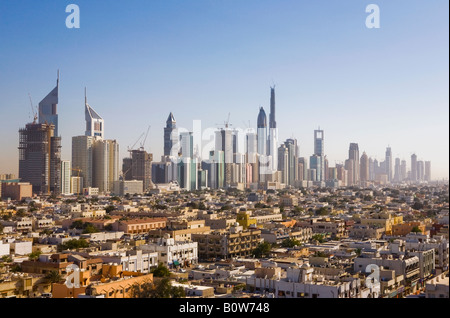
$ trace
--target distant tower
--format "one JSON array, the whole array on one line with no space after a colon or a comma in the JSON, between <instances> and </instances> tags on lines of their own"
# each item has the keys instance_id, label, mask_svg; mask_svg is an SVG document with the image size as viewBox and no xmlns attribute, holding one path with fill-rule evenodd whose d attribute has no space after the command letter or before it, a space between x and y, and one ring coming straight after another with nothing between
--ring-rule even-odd
<instances>
[{"instance_id":1,"label":"distant tower","mask_svg":"<svg viewBox=\"0 0 450 318\"><path fill-rule=\"evenodd\" d=\"M271 167L272 171L276 171L278 168L278 130L276 121L275 116L275 87L271 87L270 110L269 121L268 144L267 155L271 156Z\"/></svg>"},{"instance_id":2,"label":"distant tower","mask_svg":"<svg viewBox=\"0 0 450 318\"><path fill-rule=\"evenodd\" d=\"M364 151L362 157L361 155L360 164L360 177L361 183L364 183L368 181L369 179L369 159L366 153Z\"/></svg>"},{"instance_id":3,"label":"distant tower","mask_svg":"<svg viewBox=\"0 0 450 318\"><path fill-rule=\"evenodd\" d=\"M406 160L402 160L401 162L400 169L400 181L405 181L407 178L407 173Z\"/></svg>"},{"instance_id":4,"label":"distant tower","mask_svg":"<svg viewBox=\"0 0 450 318\"><path fill-rule=\"evenodd\" d=\"M425 181L430 182L431 180L431 162L429 161L425 161L425 175L424 177Z\"/></svg>"},{"instance_id":5,"label":"distant tower","mask_svg":"<svg viewBox=\"0 0 450 318\"><path fill-rule=\"evenodd\" d=\"M94 110L88 103L87 100L87 93L85 88L85 113L86 129L85 136L89 136L98 137L102 139L104 138L104 121L102 117L96 112Z\"/></svg>"},{"instance_id":6,"label":"distant tower","mask_svg":"<svg viewBox=\"0 0 450 318\"><path fill-rule=\"evenodd\" d=\"M257 150L258 154L263 156L267 155L267 119L266 114L263 108L264 107L260 107L260 111L258 115L257 122Z\"/></svg>"},{"instance_id":7,"label":"distant tower","mask_svg":"<svg viewBox=\"0 0 450 318\"><path fill-rule=\"evenodd\" d=\"M418 179L417 168L417 156L418 155L415 154L411 155L411 176L410 178L412 182L416 182Z\"/></svg>"},{"instance_id":8,"label":"distant tower","mask_svg":"<svg viewBox=\"0 0 450 318\"><path fill-rule=\"evenodd\" d=\"M119 178L119 143L115 140L104 140L104 120L87 102L87 95L85 90L85 114L86 128L85 135L72 137L72 177L82 177L82 188L86 188L91 187L98 188L99 193L108 193L113 190L114 184Z\"/></svg>"},{"instance_id":9,"label":"distant tower","mask_svg":"<svg viewBox=\"0 0 450 318\"><path fill-rule=\"evenodd\" d=\"M401 163L400 158L395 158L394 173L393 181L398 182L402 181L401 180Z\"/></svg>"},{"instance_id":10,"label":"distant tower","mask_svg":"<svg viewBox=\"0 0 450 318\"><path fill-rule=\"evenodd\" d=\"M349 152L349 160L352 160L351 166L352 164L351 171L352 172L351 179L349 175L349 185L358 185L360 180L360 175L359 177L360 169L360 162L359 151L359 147L357 143L350 143Z\"/></svg>"},{"instance_id":11,"label":"distant tower","mask_svg":"<svg viewBox=\"0 0 450 318\"><path fill-rule=\"evenodd\" d=\"M288 150L288 180L287 184L290 185L294 186L295 185L295 181L298 180L298 147L297 140L293 138L292 138L285 140L285 143L284 143Z\"/></svg>"},{"instance_id":12,"label":"distant tower","mask_svg":"<svg viewBox=\"0 0 450 318\"><path fill-rule=\"evenodd\" d=\"M178 130L176 125L176 121L172 113L173 112L171 112L166 122L166 126L164 129L164 156L167 156L178 157L179 150L179 141Z\"/></svg>"},{"instance_id":13,"label":"distant tower","mask_svg":"<svg viewBox=\"0 0 450 318\"><path fill-rule=\"evenodd\" d=\"M385 172L388 178L388 182L392 182L393 181L392 170L392 152L390 147L387 147L385 154L385 164L386 172Z\"/></svg>"},{"instance_id":14,"label":"distant tower","mask_svg":"<svg viewBox=\"0 0 450 318\"><path fill-rule=\"evenodd\" d=\"M319 129L314 131L314 155L320 157L320 158L317 162L318 166L314 167L310 167L316 169L317 176L316 180L319 181L325 181L325 166L324 145L324 131Z\"/></svg>"},{"instance_id":15,"label":"distant tower","mask_svg":"<svg viewBox=\"0 0 450 318\"><path fill-rule=\"evenodd\" d=\"M19 177L22 182L27 182L32 183L33 193L42 194L51 194L49 193L59 194L61 190L61 138L53 136L55 127L53 124L46 124L30 123L24 128L19 130Z\"/></svg>"},{"instance_id":16,"label":"distant tower","mask_svg":"<svg viewBox=\"0 0 450 318\"><path fill-rule=\"evenodd\" d=\"M57 82L56 86L39 104L39 124L45 124L54 125L54 136L57 137L59 136L58 123L58 118L57 109L59 98L59 72L58 70Z\"/></svg>"}]
</instances>

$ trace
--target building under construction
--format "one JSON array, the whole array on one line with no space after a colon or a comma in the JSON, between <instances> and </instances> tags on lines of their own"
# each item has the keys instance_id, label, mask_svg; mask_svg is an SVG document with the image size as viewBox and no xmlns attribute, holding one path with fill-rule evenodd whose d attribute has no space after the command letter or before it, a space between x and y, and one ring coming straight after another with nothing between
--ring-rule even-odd
<instances>
[{"instance_id":1,"label":"building under construction","mask_svg":"<svg viewBox=\"0 0 450 318\"><path fill-rule=\"evenodd\" d=\"M55 130L55 125L51 124L43 124L34 122L26 125L26 127L19 130L19 177L22 182L28 182L32 184L34 194L59 194L61 190L61 137L54 136Z\"/></svg>"},{"instance_id":2,"label":"building under construction","mask_svg":"<svg viewBox=\"0 0 450 318\"><path fill-rule=\"evenodd\" d=\"M151 171L151 163L153 159L153 155L150 153L148 153L142 149L136 150L130 150L131 155L130 158L124 158L122 167L123 172L124 180L139 180L143 181L143 191L146 192L150 190L154 187L152 180Z\"/></svg>"}]
</instances>

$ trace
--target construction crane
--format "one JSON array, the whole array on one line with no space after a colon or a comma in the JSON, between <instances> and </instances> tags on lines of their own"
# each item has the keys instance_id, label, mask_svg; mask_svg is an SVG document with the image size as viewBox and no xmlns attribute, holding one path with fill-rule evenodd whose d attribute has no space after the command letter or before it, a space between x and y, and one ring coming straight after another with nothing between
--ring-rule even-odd
<instances>
[{"instance_id":1,"label":"construction crane","mask_svg":"<svg viewBox=\"0 0 450 318\"><path fill-rule=\"evenodd\" d=\"M129 152L131 153L134 149L135 146L139 141L145 134L146 133L142 133L138 139L136 141L130 148L128 145L128 152Z\"/></svg>"},{"instance_id":2,"label":"construction crane","mask_svg":"<svg viewBox=\"0 0 450 318\"><path fill-rule=\"evenodd\" d=\"M146 133L145 137L143 141L140 145L141 145L140 150L144 151L142 150L144 150L144 146L147 138L148 136L149 131L151 127L150 124L149 126Z\"/></svg>"},{"instance_id":3,"label":"construction crane","mask_svg":"<svg viewBox=\"0 0 450 318\"><path fill-rule=\"evenodd\" d=\"M37 111L36 112L33 106L32 97L31 99L31 95L29 92L28 96L29 95L30 102L33 115L33 124L36 124L37 118L38 120L37 112ZM37 109L37 105L36 108Z\"/></svg>"},{"instance_id":4,"label":"construction crane","mask_svg":"<svg viewBox=\"0 0 450 318\"><path fill-rule=\"evenodd\" d=\"M223 127L224 125L225 129L228 129L230 125L231 126L233 125L231 124L230 124L230 120L231 112L230 114L229 112L228 117L226 121L224 121ZM216 124L216 126L222 126L222 124Z\"/></svg>"},{"instance_id":5,"label":"construction crane","mask_svg":"<svg viewBox=\"0 0 450 318\"><path fill-rule=\"evenodd\" d=\"M232 124L230 124L230 119L231 113L229 113L228 116L227 120L224 122L226 130L229 126L232 126Z\"/></svg>"}]
</instances>

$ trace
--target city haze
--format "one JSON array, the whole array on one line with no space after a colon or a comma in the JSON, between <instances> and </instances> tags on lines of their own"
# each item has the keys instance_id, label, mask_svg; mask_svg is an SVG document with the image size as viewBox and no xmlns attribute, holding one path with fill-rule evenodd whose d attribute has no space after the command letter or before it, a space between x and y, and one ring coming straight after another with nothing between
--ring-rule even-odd
<instances>
[{"instance_id":1,"label":"city haze","mask_svg":"<svg viewBox=\"0 0 450 318\"><path fill-rule=\"evenodd\" d=\"M1 1L0 6L0 96L1 134L0 173L18 173L18 130L33 120L29 97L35 107L56 84L57 70L61 72L58 110L59 118L59 133L62 138L62 159L71 160L72 137L84 134L84 88L87 87L89 104L105 119L105 138L118 140L121 158L128 156L127 149L151 126L145 147L158 160L163 153L163 128L170 111L174 114L178 126L192 131L193 120L201 120L203 128L223 126L229 115L234 128L255 128L259 107L269 110L270 87L276 84L279 141L295 136L299 144L300 156L308 157L314 153L314 129L323 129L325 138L324 148L330 164L343 163L348 155L348 145L352 142L359 143L359 151L379 160L384 158L386 147L392 147L392 155L410 163L410 156L415 152L419 160L432 161L432 179L448 179L449 172L448 17L448 1L435 1L428 3L417 1L377 1L381 14L381 28L369 29L365 26L367 4L357 1L309 3L305 1L215 1L163 2L133 1L132 5L122 2L94 1L76 1L81 11L81 29L66 29L65 5L59 1L23 2Z\"/></svg>"}]
</instances>

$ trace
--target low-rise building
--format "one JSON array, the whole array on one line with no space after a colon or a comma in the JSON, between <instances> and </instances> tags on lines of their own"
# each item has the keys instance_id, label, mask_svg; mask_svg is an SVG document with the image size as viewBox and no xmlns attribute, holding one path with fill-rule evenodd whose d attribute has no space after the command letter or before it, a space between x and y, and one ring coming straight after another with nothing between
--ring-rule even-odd
<instances>
[{"instance_id":1,"label":"low-rise building","mask_svg":"<svg viewBox=\"0 0 450 318\"><path fill-rule=\"evenodd\" d=\"M425 289L425 294L426 298L449 298L449 276L447 275L441 274L437 276L427 281L426 280Z\"/></svg>"},{"instance_id":2,"label":"low-rise building","mask_svg":"<svg viewBox=\"0 0 450 318\"><path fill-rule=\"evenodd\" d=\"M298 241L301 243L305 243L312 239L313 233L312 228L304 228L299 228L293 229L287 228L263 229L261 231L261 238L263 238L265 242L268 242L272 244L281 244L285 240L289 239Z\"/></svg>"},{"instance_id":3,"label":"low-rise building","mask_svg":"<svg viewBox=\"0 0 450 318\"><path fill-rule=\"evenodd\" d=\"M214 259L218 258L225 259L229 259L237 257L243 257L250 256L252 251L258 246L261 240L261 231L257 229L250 229L245 231L240 227L234 227L227 231L215 231L208 234L192 234L192 240L198 243L198 255L199 259Z\"/></svg>"},{"instance_id":4,"label":"low-rise building","mask_svg":"<svg viewBox=\"0 0 450 318\"><path fill-rule=\"evenodd\" d=\"M350 228L349 233L349 237L353 239L380 239L383 235L385 233L385 229L383 228L375 227L367 225L355 224Z\"/></svg>"},{"instance_id":5,"label":"low-rise building","mask_svg":"<svg viewBox=\"0 0 450 318\"><path fill-rule=\"evenodd\" d=\"M167 234L165 234L163 238L161 238L154 243L145 244L138 247L141 250L147 252L152 252L157 253L158 257L158 262L162 263L170 268L178 266L188 266L198 263L198 243L196 242L176 241Z\"/></svg>"},{"instance_id":6,"label":"low-rise building","mask_svg":"<svg viewBox=\"0 0 450 318\"><path fill-rule=\"evenodd\" d=\"M112 229L115 231L122 231L127 234L138 234L147 233L152 230L166 227L167 218L134 218L136 219L119 220L112 224Z\"/></svg>"},{"instance_id":7,"label":"low-rise building","mask_svg":"<svg viewBox=\"0 0 450 318\"><path fill-rule=\"evenodd\" d=\"M9 198L12 200L20 201L25 198L31 198L33 197L32 190L32 186L30 183L16 182L12 183L6 182L2 182L1 181L0 186L2 188L0 192L2 198Z\"/></svg>"}]
</instances>

